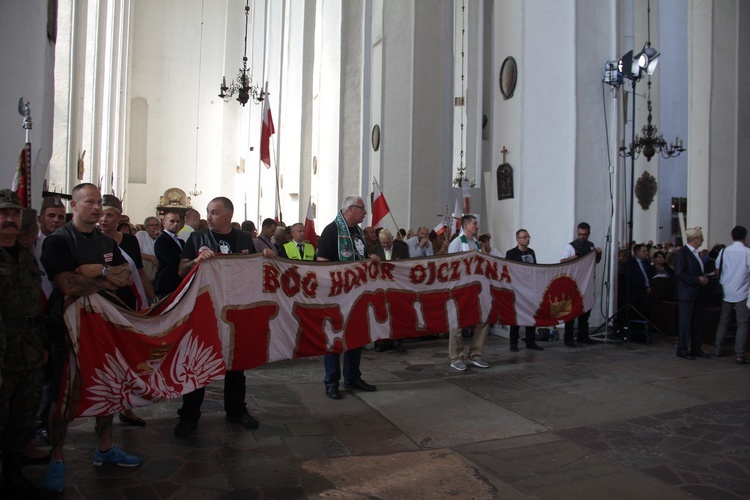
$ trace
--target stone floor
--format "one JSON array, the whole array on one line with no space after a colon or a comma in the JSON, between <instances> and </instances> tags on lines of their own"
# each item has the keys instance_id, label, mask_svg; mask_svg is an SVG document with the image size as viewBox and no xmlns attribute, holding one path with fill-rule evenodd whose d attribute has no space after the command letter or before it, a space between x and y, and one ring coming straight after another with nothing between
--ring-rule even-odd
<instances>
[{"instance_id":1,"label":"stone floor","mask_svg":"<svg viewBox=\"0 0 750 500\"><path fill-rule=\"evenodd\" d=\"M671 340L657 337L652 344L600 344L571 349L560 341L544 343L545 351L509 352L507 339L490 335L484 355L492 367L458 372L448 367L446 339L406 342L408 353L364 351L362 366L365 380L378 385L377 393L344 392L341 401L328 400L324 395L322 360L315 358L276 363L248 372L248 408L262 422L258 431L246 431L224 422L221 384L210 386L197 433L181 440L172 435L178 401L136 410L148 423L145 429L116 425L115 439L123 448L145 458L138 469L92 467L93 419L82 419L72 424L66 449L67 474L65 492L52 498L81 499L241 499L352 498L357 499L484 498L682 498L737 499L750 497L750 367L737 365L732 356L690 361L677 358ZM26 476L37 483L44 474L44 466L26 467Z\"/></svg>"}]
</instances>

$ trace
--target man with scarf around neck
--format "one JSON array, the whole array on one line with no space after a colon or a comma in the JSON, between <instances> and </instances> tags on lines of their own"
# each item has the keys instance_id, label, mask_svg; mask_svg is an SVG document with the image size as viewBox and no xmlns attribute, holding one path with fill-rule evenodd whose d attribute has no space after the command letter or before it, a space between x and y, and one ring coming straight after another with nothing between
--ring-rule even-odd
<instances>
[{"instance_id":1,"label":"man with scarf around neck","mask_svg":"<svg viewBox=\"0 0 750 500\"><path fill-rule=\"evenodd\" d=\"M191 269L203 261L212 259L218 254L248 254L257 253L251 236L247 233L232 227L233 203L227 197L218 197L211 200L207 206L207 228L191 233L182 252L178 272L180 278L184 278ZM247 411L245 402L246 384L244 372L227 370L224 381L224 398L225 420L230 423L237 424L249 429L257 429L260 423ZM178 410L179 420L173 431L176 437L185 437L196 430L201 413L200 409L205 396L205 386L182 396L183 406ZM275 257L275 252L269 249L263 249L263 255L267 257Z\"/></svg>"},{"instance_id":2,"label":"man with scarf around neck","mask_svg":"<svg viewBox=\"0 0 750 500\"><path fill-rule=\"evenodd\" d=\"M342 208L334 221L325 227L320 237L318 251L318 261L336 261L341 262L363 260L368 257L367 247L365 243L363 231L359 226L367 213L364 201L360 196L349 196L342 202ZM349 350L344 353L343 368L344 383L347 389L356 389L364 391L376 391L376 386L367 383L361 378L360 365L362 348ZM340 399L339 383L342 373L339 353L333 353L324 355L325 378L326 396L332 399ZM375 255L371 255L370 259L378 264L381 260Z\"/></svg>"},{"instance_id":3,"label":"man with scarf around neck","mask_svg":"<svg viewBox=\"0 0 750 500\"><path fill-rule=\"evenodd\" d=\"M458 236L449 244L448 253L464 252L481 249L476 238L479 230L478 220L475 215L468 214L461 217L461 230ZM483 349L489 330L489 323L484 322L475 325L467 360L479 368L488 368L489 364L482 359ZM464 346L461 328L449 330L449 354L451 362L450 366L454 369L460 371L466 370L467 366L464 360Z\"/></svg>"},{"instance_id":4,"label":"man with scarf around neck","mask_svg":"<svg viewBox=\"0 0 750 500\"><path fill-rule=\"evenodd\" d=\"M596 251L596 263L600 262L602 254L601 248L595 246L592 242L588 241L590 234L590 225L584 221L577 225L577 239L566 245L561 258L560 262L566 262L577 259L586 255L592 251ZM591 313L590 309L576 319L578 319L578 342L586 344L594 344L597 342L589 338L589 318ZM569 347L577 347L574 338L574 319L565 323L564 338L565 345Z\"/></svg>"}]
</instances>

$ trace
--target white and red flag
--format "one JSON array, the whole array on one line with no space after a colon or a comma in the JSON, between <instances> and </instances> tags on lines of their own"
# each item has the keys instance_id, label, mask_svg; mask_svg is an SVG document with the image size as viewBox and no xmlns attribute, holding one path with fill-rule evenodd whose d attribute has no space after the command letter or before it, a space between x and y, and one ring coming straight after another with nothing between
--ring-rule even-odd
<instances>
[{"instance_id":1,"label":"white and red flag","mask_svg":"<svg viewBox=\"0 0 750 500\"><path fill-rule=\"evenodd\" d=\"M310 198L306 217L304 225L305 231L305 240L309 243L317 250L317 235L315 230L314 219L312 204L311 198Z\"/></svg>"},{"instance_id":2,"label":"white and red flag","mask_svg":"<svg viewBox=\"0 0 750 500\"><path fill-rule=\"evenodd\" d=\"M454 229L456 233L460 231L461 227L461 219L464 214L461 205L458 198L456 199L453 216L455 220Z\"/></svg>"},{"instance_id":3,"label":"white and red flag","mask_svg":"<svg viewBox=\"0 0 750 500\"><path fill-rule=\"evenodd\" d=\"M29 193L30 169L30 144L27 144L21 151L19 156L18 167L13 179L11 189L12 191L16 192L20 199L21 206L31 208Z\"/></svg>"},{"instance_id":4,"label":"white and red flag","mask_svg":"<svg viewBox=\"0 0 750 500\"><path fill-rule=\"evenodd\" d=\"M390 211L390 209L387 203L376 179L373 179L374 195L371 213L371 226L376 229L383 226L382 222L385 217Z\"/></svg>"},{"instance_id":5,"label":"white and red flag","mask_svg":"<svg viewBox=\"0 0 750 500\"><path fill-rule=\"evenodd\" d=\"M262 162L266 164L267 168L271 167L270 147L271 137L275 132L267 89L267 82L266 85L262 117L263 120L261 134L260 157Z\"/></svg>"}]
</instances>

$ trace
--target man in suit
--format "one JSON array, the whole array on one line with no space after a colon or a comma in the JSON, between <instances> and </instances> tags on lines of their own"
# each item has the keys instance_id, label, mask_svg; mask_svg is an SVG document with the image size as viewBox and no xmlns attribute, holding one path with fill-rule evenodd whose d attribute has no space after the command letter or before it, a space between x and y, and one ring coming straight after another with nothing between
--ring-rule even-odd
<instances>
[{"instance_id":1,"label":"man in suit","mask_svg":"<svg viewBox=\"0 0 750 500\"><path fill-rule=\"evenodd\" d=\"M649 260L649 252L647 246L642 244L638 244L634 246L633 254L634 258L630 261L629 268L629 302L645 319L649 320L650 310L651 282L655 275L655 271Z\"/></svg>"},{"instance_id":2,"label":"man in suit","mask_svg":"<svg viewBox=\"0 0 750 500\"><path fill-rule=\"evenodd\" d=\"M179 265L184 244L183 240L178 237L178 230L180 222L180 217L178 213L169 212L164 215L163 224L164 231L157 238L154 243L154 251L159 263L155 281L155 292L159 297L163 297L174 291L180 283L181 279L178 274Z\"/></svg>"},{"instance_id":3,"label":"man in suit","mask_svg":"<svg viewBox=\"0 0 750 500\"><path fill-rule=\"evenodd\" d=\"M378 234L378 241L368 248L368 253L378 255L381 261L386 261L404 259L410 258L409 248L407 244L399 240L395 240L391 232L386 228L382 228Z\"/></svg>"},{"instance_id":4,"label":"man in suit","mask_svg":"<svg viewBox=\"0 0 750 500\"><path fill-rule=\"evenodd\" d=\"M676 282L675 297L678 302L678 339L677 356L684 359L693 360L697 357L707 358L710 356L702 351L702 320L703 312L702 289L708 282L699 253L699 249L703 242L703 235L700 227L694 227L685 230L687 244L675 254L675 270Z\"/></svg>"}]
</instances>

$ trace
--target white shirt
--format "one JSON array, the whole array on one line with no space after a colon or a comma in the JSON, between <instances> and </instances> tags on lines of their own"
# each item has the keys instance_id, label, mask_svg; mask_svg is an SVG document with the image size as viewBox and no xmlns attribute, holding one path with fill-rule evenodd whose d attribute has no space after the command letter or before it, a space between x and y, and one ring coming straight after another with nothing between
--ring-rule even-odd
<instances>
[{"instance_id":1,"label":"white shirt","mask_svg":"<svg viewBox=\"0 0 750 500\"><path fill-rule=\"evenodd\" d=\"M456 238L452 240L448 248L448 253L455 253L468 251L475 250L479 250L478 241L474 238L473 238L465 243L461 242L461 237L466 235L462 232Z\"/></svg>"},{"instance_id":2,"label":"white shirt","mask_svg":"<svg viewBox=\"0 0 750 500\"><path fill-rule=\"evenodd\" d=\"M744 301L748 298L750 287L750 248L740 241L736 241L721 251L716 261L716 265L717 271L721 266L720 282L724 290L724 301L734 303Z\"/></svg>"},{"instance_id":3,"label":"white shirt","mask_svg":"<svg viewBox=\"0 0 750 500\"><path fill-rule=\"evenodd\" d=\"M154 240L147 231L143 230L137 232L135 236L138 240L141 251L142 254L151 255L155 255L154 248Z\"/></svg>"},{"instance_id":4,"label":"white shirt","mask_svg":"<svg viewBox=\"0 0 750 500\"><path fill-rule=\"evenodd\" d=\"M567 244L564 249L563 253L560 259L561 260L568 259L576 255L574 247L570 244Z\"/></svg>"},{"instance_id":5,"label":"white shirt","mask_svg":"<svg viewBox=\"0 0 750 500\"><path fill-rule=\"evenodd\" d=\"M433 247L430 241L423 247L419 247L420 238L418 236L414 236L406 241L409 249L409 254L410 258L432 256L433 254Z\"/></svg>"}]
</instances>

